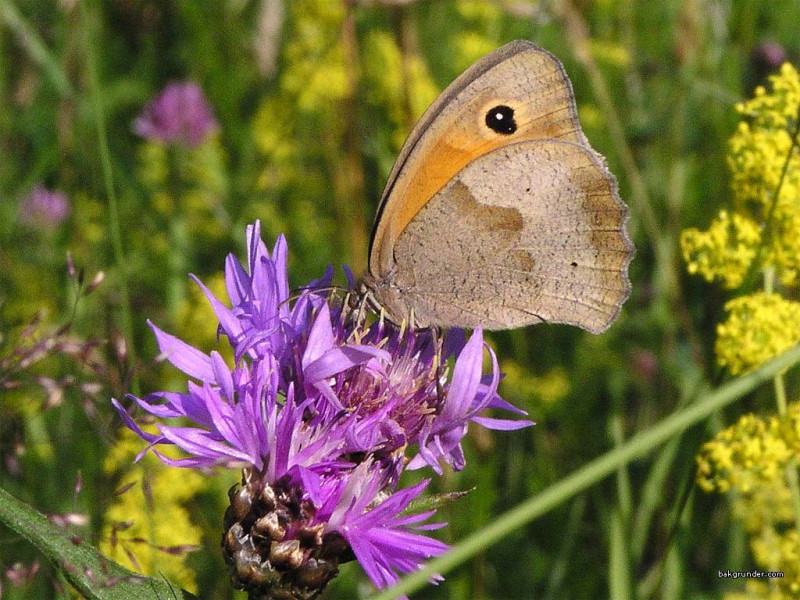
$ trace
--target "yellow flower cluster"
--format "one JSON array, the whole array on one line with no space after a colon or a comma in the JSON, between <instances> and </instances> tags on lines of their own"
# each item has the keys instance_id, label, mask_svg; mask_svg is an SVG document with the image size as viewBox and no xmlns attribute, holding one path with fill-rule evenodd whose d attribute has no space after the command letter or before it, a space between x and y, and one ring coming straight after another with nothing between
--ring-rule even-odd
<instances>
[{"instance_id":1,"label":"yellow flower cluster","mask_svg":"<svg viewBox=\"0 0 800 600\"><path fill-rule=\"evenodd\" d=\"M207 479L193 470L169 468L149 454L139 463L131 465L133 458L140 448L140 440L131 431L124 429L120 440L109 453L105 461L104 470L110 475L123 466L127 468L122 482L136 481L136 485L117 495L104 516L105 523L100 547L101 551L123 565L138 572L171 580L190 591L196 591L196 572L184 562L189 552L173 552L169 549L200 545L203 531L192 522L185 504L205 487Z\"/></svg>"},{"instance_id":2,"label":"yellow flower cluster","mask_svg":"<svg viewBox=\"0 0 800 600\"><path fill-rule=\"evenodd\" d=\"M737 213L732 213L722 210L706 232L693 228L683 231L680 240L682 252L690 274L699 274L709 281L717 279L722 280L726 288L733 289L741 285L757 253L761 240L761 231L757 223Z\"/></svg>"},{"instance_id":3,"label":"yellow flower cluster","mask_svg":"<svg viewBox=\"0 0 800 600\"><path fill-rule=\"evenodd\" d=\"M761 486L772 486L777 481L784 483L784 470L792 459L800 457L800 403L793 403L783 417L772 416L765 420L751 414L742 416L738 423L719 433L715 438L704 445L698 459L698 485L706 491L718 491L723 493L735 490L743 494L752 494Z\"/></svg>"},{"instance_id":4,"label":"yellow flower cluster","mask_svg":"<svg viewBox=\"0 0 800 600\"><path fill-rule=\"evenodd\" d=\"M737 211L751 215L769 229L769 244L764 249L764 264L773 267L780 281L785 285L797 285L800 271L800 155L793 137L797 135L798 108L800 104L800 74L788 63L781 68L780 74L771 78L772 88L770 93L762 87L757 88L753 99L737 106L737 110L750 120L742 121L729 143L729 164L732 175L732 185Z\"/></svg>"},{"instance_id":5,"label":"yellow flower cluster","mask_svg":"<svg viewBox=\"0 0 800 600\"><path fill-rule=\"evenodd\" d=\"M717 326L717 337L715 351L719 365L729 368L730 373L735 375L747 372L784 352L797 344L800 339L800 302L788 300L779 294L761 292L736 298L726 303L725 308L728 314L727 320Z\"/></svg>"},{"instance_id":6,"label":"yellow flower cluster","mask_svg":"<svg viewBox=\"0 0 800 600\"><path fill-rule=\"evenodd\" d=\"M798 103L800 103L800 77L794 66L787 62L782 65L778 74L770 77L771 91L767 91L763 86L758 86L754 92L754 98L737 105L737 111L759 123L764 127L777 130L783 129L788 130L793 126L798 113Z\"/></svg>"},{"instance_id":7,"label":"yellow flower cluster","mask_svg":"<svg viewBox=\"0 0 800 600\"><path fill-rule=\"evenodd\" d=\"M763 86L756 89L754 98L737 106L737 111L745 117L730 140L728 161L732 176L732 185L738 210L751 210L763 218L775 202L776 217L783 212L796 212L800 198L800 156L794 151L787 170L786 163L792 143L792 135L796 133L796 123L800 101L800 76L791 64L785 63L778 74L770 78L772 89L768 92ZM781 191L776 203L775 192L780 187Z\"/></svg>"},{"instance_id":8,"label":"yellow flower cluster","mask_svg":"<svg viewBox=\"0 0 800 600\"><path fill-rule=\"evenodd\" d=\"M742 295L726 303L727 320L717 326L716 354L718 363L735 375L748 372L800 342L800 302L790 300L772 289L779 282L783 289L800 284L800 153L797 140L800 115L800 75L790 64L785 64L777 75L770 77L771 88L757 87L754 98L736 107L744 118L729 141L728 161L734 198L733 211L722 210L706 231L691 228L682 232L680 244L689 273L698 274L710 281L717 280L730 290L752 283L750 275L763 274L765 291ZM735 517L749 534L752 554L761 571L783 571L783 578L747 581L745 593L726 593L726 600L757 598L774 600L800 597L800 548L794 492L788 483L800 460L800 403L793 404L782 416L765 419L749 414L705 444L698 458L697 484L707 492L731 493Z\"/></svg>"},{"instance_id":9,"label":"yellow flower cluster","mask_svg":"<svg viewBox=\"0 0 800 600\"><path fill-rule=\"evenodd\" d=\"M744 596L729 594L725 599L732 600L737 597L760 598L796 598L800 589L800 544L790 492L786 478L786 468L796 469L800 453L800 403L790 404L784 416L765 419L746 414L733 426L721 432L711 441L705 444L698 458L698 486L707 491L734 492L734 515L750 535L751 552L760 570L782 571L785 577L771 580L772 585L767 587L759 582L748 582L748 594Z\"/></svg>"},{"instance_id":10,"label":"yellow flower cluster","mask_svg":"<svg viewBox=\"0 0 800 600\"><path fill-rule=\"evenodd\" d=\"M736 289L743 285L750 274L767 273L785 287L800 285L800 151L797 138L800 103L800 76L794 67L787 63L770 80L770 90L760 86L751 100L737 105L737 110L744 118L729 142L729 164L734 198L734 211L722 210L705 232L694 228L683 231L680 240L682 253L689 273L701 275L709 281L718 280L728 289ZM800 305L776 294L758 293L736 299L727 304L728 320L718 326L716 350L718 363L735 375L751 370L800 342Z\"/></svg>"}]
</instances>

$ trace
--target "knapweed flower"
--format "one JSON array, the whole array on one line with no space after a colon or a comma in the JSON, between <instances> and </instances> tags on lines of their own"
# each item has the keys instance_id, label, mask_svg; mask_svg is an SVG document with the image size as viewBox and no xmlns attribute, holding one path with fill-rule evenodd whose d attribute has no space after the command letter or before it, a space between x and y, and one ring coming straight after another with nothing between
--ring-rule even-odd
<instances>
[{"instance_id":1,"label":"knapweed flower","mask_svg":"<svg viewBox=\"0 0 800 600\"><path fill-rule=\"evenodd\" d=\"M50 190L38 184L24 199L21 206L21 218L28 226L49 230L53 229L66 220L70 213L71 207L66 195L59 191Z\"/></svg>"},{"instance_id":2,"label":"knapweed flower","mask_svg":"<svg viewBox=\"0 0 800 600\"><path fill-rule=\"evenodd\" d=\"M226 306L198 281L219 320L219 331L233 348L234 366L228 365L217 351L206 354L152 325L162 355L191 378L186 393L158 392L133 401L159 419L158 434L142 431L118 402L114 401L124 420L165 463L182 467L243 466L242 486L231 492L231 505L226 514L223 547L235 585L256 594L287 594L287 598L314 597L336 573L340 562L356 558L377 587L385 587L448 547L416 531L437 526L420 524L433 513L405 514L406 507L423 491L427 481L406 489L397 488L402 469L429 466L440 474L442 461L459 470L465 466L461 443L470 420L489 428L508 430L528 426L530 421L494 419L481 414L488 407L520 412L498 396L499 369L478 328L468 340L461 330L442 335L430 330L410 330L379 321L366 325L360 312L330 293L330 271L320 280L310 283L291 302L286 269L287 245L281 236L270 255L261 239L259 222L248 228L246 266L229 255L224 273L231 307ZM170 459L157 450L163 443L179 447L187 456ZM483 375L484 353L489 352L491 373ZM446 365L453 358L452 378ZM178 425L165 420L182 417Z\"/></svg>"},{"instance_id":3,"label":"knapweed flower","mask_svg":"<svg viewBox=\"0 0 800 600\"><path fill-rule=\"evenodd\" d=\"M759 81L769 74L773 72L787 61L787 53L784 47L780 44L771 40L763 40L756 45L751 51L750 56L750 63L753 69L756 80Z\"/></svg>"},{"instance_id":4,"label":"knapweed flower","mask_svg":"<svg viewBox=\"0 0 800 600\"><path fill-rule=\"evenodd\" d=\"M155 99L147 105L133 123L133 129L136 134L147 139L169 144L181 144L191 147L199 146L207 137L218 129L212 110L201 88L193 82L174 82L167 85Z\"/></svg>"}]
</instances>

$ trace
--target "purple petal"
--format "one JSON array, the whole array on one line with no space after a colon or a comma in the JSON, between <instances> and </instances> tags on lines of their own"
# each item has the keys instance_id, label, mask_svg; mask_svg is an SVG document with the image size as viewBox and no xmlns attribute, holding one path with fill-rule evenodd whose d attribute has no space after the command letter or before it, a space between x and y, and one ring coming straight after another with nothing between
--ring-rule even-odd
<instances>
[{"instance_id":1,"label":"purple petal","mask_svg":"<svg viewBox=\"0 0 800 600\"><path fill-rule=\"evenodd\" d=\"M152 443L157 441L161 436L156 435L145 432L138 426L129 414L116 399L112 398L111 402L116 409L121 418L127 427L133 431L137 435L144 440Z\"/></svg>"},{"instance_id":2,"label":"purple petal","mask_svg":"<svg viewBox=\"0 0 800 600\"><path fill-rule=\"evenodd\" d=\"M456 417L465 413L467 408L476 394L479 386L482 372L483 350L482 330L477 327L459 355L454 367L451 385L448 390L447 397L442 416L446 418Z\"/></svg>"},{"instance_id":3,"label":"purple petal","mask_svg":"<svg viewBox=\"0 0 800 600\"><path fill-rule=\"evenodd\" d=\"M509 431L520 429L534 425L534 422L527 420L518 420L500 419L476 416L471 418L472 421L489 429Z\"/></svg>"},{"instance_id":4,"label":"purple petal","mask_svg":"<svg viewBox=\"0 0 800 600\"><path fill-rule=\"evenodd\" d=\"M197 379L207 381L213 381L214 375L210 357L176 337L164 332L148 320L147 322L155 334L160 351L170 363L188 375Z\"/></svg>"}]
</instances>

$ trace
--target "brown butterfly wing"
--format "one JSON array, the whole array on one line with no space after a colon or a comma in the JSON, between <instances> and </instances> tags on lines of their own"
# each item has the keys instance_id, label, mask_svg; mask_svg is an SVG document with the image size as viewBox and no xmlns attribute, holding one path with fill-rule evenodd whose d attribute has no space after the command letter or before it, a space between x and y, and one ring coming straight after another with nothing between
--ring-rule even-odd
<instances>
[{"instance_id":1,"label":"brown butterfly wing","mask_svg":"<svg viewBox=\"0 0 800 600\"><path fill-rule=\"evenodd\" d=\"M394 317L409 318L413 307L415 324L499 329L517 327L542 321L573 324L596 333L605 330L617 315L630 290L627 269L634 250L624 227L627 209L618 197L616 182L596 153L576 143L546 140L523 142L496 149L475 159L439 191L414 217L397 239L394 249L395 264L393 273L373 289L376 298Z\"/></svg>"},{"instance_id":2,"label":"brown butterfly wing","mask_svg":"<svg viewBox=\"0 0 800 600\"><path fill-rule=\"evenodd\" d=\"M428 200L473 159L505 145L531 139L556 139L589 146L579 126L571 85L560 62L548 52L528 42L518 41L506 45L478 61L450 85L426 112L414 128L400 153L383 194L371 240L369 273L379 279L392 271L394 261L392 251L400 234ZM517 129L512 135L500 134L487 127L485 120L487 110L500 105L513 107Z\"/></svg>"}]
</instances>

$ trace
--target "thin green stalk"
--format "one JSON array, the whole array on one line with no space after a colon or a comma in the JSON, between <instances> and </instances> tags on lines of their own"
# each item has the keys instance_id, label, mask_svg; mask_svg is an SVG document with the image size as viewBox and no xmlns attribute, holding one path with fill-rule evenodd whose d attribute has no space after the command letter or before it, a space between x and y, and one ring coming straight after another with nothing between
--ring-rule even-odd
<instances>
[{"instance_id":1,"label":"thin green stalk","mask_svg":"<svg viewBox=\"0 0 800 600\"><path fill-rule=\"evenodd\" d=\"M631 579L630 558L628 540L629 530L624 522L627 517L618 505L610 513L609 557L608 561L609 597L620 600L631 600L633 596L633 587Z\"/></svg>"},{"instance_id":2,"label":"thin green stalk","mask_svg":"<svg viewBox=\"0 0 800 600\"><path fill-rule=\"evenodd\" d=\"M188 164L191 159L184 146L177 144L166 148L168 169L166 191L170 199L173 207L169 225L169 234L170 252L168 258L169 276L167 284L167 304L172 318L176 320L181 305L185 298L186 284L188 280L187 275L190 269L188 259L190 242L189 229L184 208L184 198L182 192L185 183L189 178L187 172Z\"/></svg>"},{"instance_id":3,"label":"thin green stalk","mask_svg":"<svg viewBox=\"0 0 800 600\"><path fill-rule=\"evenodd\" d=\"M448 553L431 561L427 567L406 577L397 585L374 596L371 600L394 600L398 595L410 593L422 587L433 574L449 572L480 552L518 532L520 528L612 474L623 465L647 454L666 441L679 434L689 427L701 422L713 413L742 397L800 361L800 346L797 346L754 371L730 382L708 395L705 399L669 416L653 427L636 435L622 445L611 450L514 509L507 512L485 528L467 537Z\"/></svg>"},{"instance_id":4,"label":"thin green stalk","mask_svg":"<svg viewBox=\"0 0 800 600\"><path fill-rule=\"evenodd\" d=\"M96 69L94 49L94 29L91 24L88 2L81 2L80 9L86 56L86 67L88 78L88 86L94 112L96 131L104 186L108 200L109 219L108 224L119 284L122 330L126 340L129 360L129 367L136 364L136 353L133 332L134 331L128 282L128 271L123 246L119 214L118 201L116 194L107 135L107 128L101 98L101 92ZM135 371L131 385L131 392L135 395L139 395L138 378Z\"/></svg>"},{"instance_id":5,"label":"thin green stalk","mask_svg":"<svg viewBox=\"0 0 800 600\"><path fill-rule=\"evenodd\" d=\"M774 219L781 191L785 182L791 162L792 156L800 141L800 102L797 108L794 127L790 133L791 137L791 143L784 162L778 184L768 210L765 221L764 232L760 249L762 265L764 260L763 254L768 247L774 232Z\"/></svg>"},{"instance_id":6,"label":"thin green stalk","mask_svg":"<svg viewBox=\"0 0 800 600\"><path fill-rule=\"evenodd\" d=\"M764 220L763 233L760 240L756 259L752 261L744 280L747 281L757 273L759 268L766 264L770 245L774 234L775 216L779 199L791 162L792 157L800 142L800 103L798 103L794 126L791 132L791 143L781 170L781 174ZM772 280L773 274L770 266L763 267L765 275L765 291L772 293Z\"/></svg>"},{"instance_id":7,"label":"thin green stalk","mask_svg":"<svg viewBox=\"0 0 800 600\"><path fill-rule=\"evenodd\" d=\"M629 473L624 465L617 471L617 505L620 510L621 517L625 522L629 522L633 512L633 493ZM612 431L612 436L615 447L618 447L624 444L624 435L623 420L620 414L616 413L612 419L611 427Z\"/></svg>"},{"instance_id":8,"label":"thin green stalk","mask_svg":"<svg viewBox=\"0 0 800 600\"><path fill-rule=\"evenodd\" d=\"M610 512L610 524L608 542L609 564L608 568L609 584L609 593L611 597L626 600L632 598L633 590L631 576L631 553L630 549L631 519L633 511L633 495L627 465L623 465L617 469L616 476L617 504ZM611 419L611 434L615 448L624 445L623 419L618 411Z\"/></svg>"},{"instance_id":9,"label":"thin green stalk","mask_svg":"<svg viewBox=\"0 0 800 600\"><path fill-rule=\"evenodd\" d=\"M585 496L579 496L573 502L567 522L561 537L563 541L549 578L547 590L544 600L552 600L560 596L559 592L567 575L567 566L573 554L583 518L586 512L587 502Z\"/></svg>"},{"instance_id":10,"label":"thin green stalk","mask_svg":"<svg viewBox=\"0 0 800 600\"><path fill-rule=\"evenodd\" d=\"M680 446L680 440L674 437L665 447L661 449L653 461L644 484L641 488L641 495L632 522L630 537L631 556L634 564L640 563L646 548L653 519L663 500L663 492L668 478L673 472L673 467L676 463L675 457Z\"/></svg>"},{"instance_id":11,"label":"thin green stalk","mask_svg":"<svg viewBox=\"0 0 800 600\"><path fill-rule=\"evenodd\" d=\"M777 374L773 380L775 389L776 402L778 410L778 414L781 416L785 416L787 411L787 403L784 379L782 374Z\"/></svg>"},{"instance_id":12,"label":"thin green stalk","mask_svg":"<svg viewBox=\"0 0 800 600\"><path fill-rule=\"evenodd\" d=\"M15 5L7 0L0 0L0 19L17 38L20 44L32 59L39 65L55 86L59 93L65 97L74 97L74 91L60 63L50 51L33 27L31 27L18 10Z\"/></svg>"}]
</instances>

